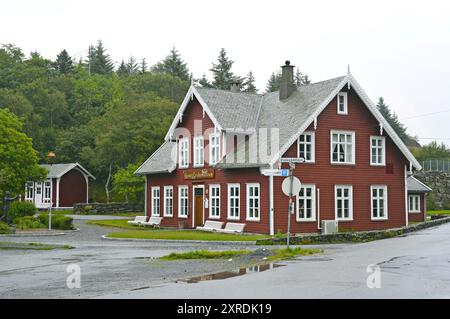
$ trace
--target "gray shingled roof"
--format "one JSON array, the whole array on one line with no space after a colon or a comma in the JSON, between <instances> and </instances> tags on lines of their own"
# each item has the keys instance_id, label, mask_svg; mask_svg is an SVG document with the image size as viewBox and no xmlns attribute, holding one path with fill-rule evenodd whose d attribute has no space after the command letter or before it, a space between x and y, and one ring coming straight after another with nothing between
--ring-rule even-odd
<instances>
[{"instance_id":1,"label":"gray shingled roof","mask_svg":"<svg viewBox=\"0 0 450 319\"><path fill-rule=\"evenodd\" d=\"M430 192L433 190L427 186L414 177L413 176L409 176L407 180L407 185L408 193L423 193Z\"/></svg>"},{"instance_id":2,"label":"gray shingled roof","mask_svg":"<svg viewBox=\"0 0 450 319\"><path fill-rule=\"evenodd\" d=\"M140 167L136 170L135 174L139 175L161 173L166 173L171 172L175 169L176 165L176 148L175 150L176 144L175 142L164 142Z\"/></svg>"},{"instance_id":3,"label":"gray shingled roof","mask_svg":"<svg viewBox=\"0 0 450 319\"><path fill-rule=\"evenodd\" d=\"M95 179L93 175L91 174L83 167L78 163L68 163L64 164L41 164L40 166L48 170L47 178L58 178L60 177L72 169L76 167L82 170L85 174L94 179Z\"/></svg>"}]
</instances>

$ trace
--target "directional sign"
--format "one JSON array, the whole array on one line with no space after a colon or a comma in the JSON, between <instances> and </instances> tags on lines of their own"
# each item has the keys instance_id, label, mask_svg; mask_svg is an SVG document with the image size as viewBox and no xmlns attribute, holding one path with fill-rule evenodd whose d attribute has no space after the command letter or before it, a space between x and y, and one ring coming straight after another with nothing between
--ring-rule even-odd
<instances>
[{"instance_id":1,"label":"directional sign","mask_svg":"<svg viewBox=\"0 0 450 319\"><path fill-rule=\"evenodd\" d=\"M289 175L289 170L287 169L266 169L262 171L262 174L266 176L281 176L285 177Z\"/></svg>"},{"instance_id":2,"label":"directional sign","mask_svg":"<svg viewBox=\"0 0 450 319\"><path fill-rule=\"evenodd\" d=\"M303 158L282 158L281 157L280 162L285 163L304 163L305 161L305 159Z\"/></svg>"},{"instance_id":3,"label":"directional sign","mask_svg":"<svg viewBox=\"0 0 450 319\"><path fill-rule=\"evenodd\" d=\"M287 177L283 180L282 185L282 190L283 192L286 196L290 196L290 190L291 182L290 177ZM301 188L301 183L299 179L297 177L293 176L292 185L292 193L293 195L298 194Z\"/></svg>"}]
</instances>

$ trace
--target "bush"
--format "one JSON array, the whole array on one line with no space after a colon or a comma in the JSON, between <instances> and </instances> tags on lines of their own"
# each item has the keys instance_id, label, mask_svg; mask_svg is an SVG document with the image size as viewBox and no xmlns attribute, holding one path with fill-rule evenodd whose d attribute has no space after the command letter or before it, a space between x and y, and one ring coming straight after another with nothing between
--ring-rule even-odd
<instances>
[{"instance_id":1,"label":"bush","mask_svg":"<svg viewBox=\"0 0 450 319\"><path fill-rule=\"evenodd\" d=\"M53 230L54 229L66 230L70 230L74 229L73 224L73 218L62 215L54 215L52 214L51 222ZM38 217L40 222L44 224L48 227L49 221L49 215L47 214L42 214Z\"/></svg>"},{"instance_id":2,"label":"bush","mask_svg":"<svg viewBox=\"0 0 450 319\"><path fill-rule=\"evenodd\" d=\"M17 202L12 202L9 206L8 216L11 221L14 221L17 217L30 216L34 215L38 212L34 204L30 202L20 201L15 201Z\"/></svg>"},{"instance_id":3,"label":"bush","mask_svg":"<svg viewBox=\"0 0 450 319\"><path fill-rule=\"evenodd\" d=\"M14 223L18 229L31 229L42 228L46 228L46 225L40 222L41 221L37 218L32 216L25 216L21 217L17 217L14 219Z\"/></svg>"},{"instance_id":4,"label":"bush","mask_svg":"<svg viewBox=\"0 0 450 319\"><path fill-rule=\"evenodd\" d=\"M11 228L7 223L0 221L0 234L8 234L13 232L13 230Z\"/></svg>"}]
</instances>

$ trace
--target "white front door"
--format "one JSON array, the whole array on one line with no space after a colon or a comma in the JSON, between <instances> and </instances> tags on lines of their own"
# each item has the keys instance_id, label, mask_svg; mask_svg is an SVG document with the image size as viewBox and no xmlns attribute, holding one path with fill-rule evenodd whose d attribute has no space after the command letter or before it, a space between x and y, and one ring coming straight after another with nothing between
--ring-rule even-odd
<instances>
[{"instance_id":1,"label":"white front door","mask_svg":"<svg viewBox=\"0 0 450 319\"><path fill-rule=\"evenodd\" d=\"M35 185L35 205L37 208L41 208L42 207L43 187L42 182L36 182Z\"/></svg>"}]
</instances>

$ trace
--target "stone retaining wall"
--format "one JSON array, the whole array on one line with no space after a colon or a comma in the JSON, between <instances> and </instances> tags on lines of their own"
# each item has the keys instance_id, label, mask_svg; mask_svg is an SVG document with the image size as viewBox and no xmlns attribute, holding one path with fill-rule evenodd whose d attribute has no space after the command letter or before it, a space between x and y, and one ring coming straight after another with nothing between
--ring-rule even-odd
<instances>
[{"instance_id":1,"label":"stone retaining wall","mask_svg":"<svg viewBox=\"0 0 450 319\"><path fill-rule=\"evenodd\" d=\"M290 243L293 244L303 245L312 244L337 243L352 242L365 242L399 236L401 235L450 222L450 217L447 217L399 228L377 231L355 232L342 233L323 235L320 234L295 236L290 238ZM256 245L282 245L286 244L286 238L271 238L265 239L257 240Z\"/></svg>"},{"instance_id":2,"label":"stone retaining wall","mask_svg":"<svg viewBox=\"0 0 450 319\"><path fill-rule=\"evenodd\" d=\"M117 213L130 212L144 212L144 204L128 203L88 203L90 204L82 203L77 203L73 205L73 210L75 213L86 214L101 215L105 215Z\"/></svg>"},{"instance_id":3,"label":"stone retaining wall","mask_svg":"<svg viewBox=\"0 0 450 319\"><path fill-rule=\"evenodd\" d=\"M433 191L427 195L428 199L427 203L428 205L427 209L430 210L435 209L439 210L446 209L450 209L450 173L433 171L427 172L421 171L413 176L418 179L430 187Z\"/></svg>"}]
</instances>

